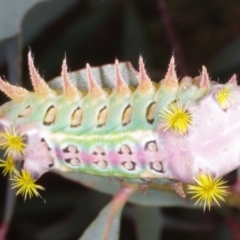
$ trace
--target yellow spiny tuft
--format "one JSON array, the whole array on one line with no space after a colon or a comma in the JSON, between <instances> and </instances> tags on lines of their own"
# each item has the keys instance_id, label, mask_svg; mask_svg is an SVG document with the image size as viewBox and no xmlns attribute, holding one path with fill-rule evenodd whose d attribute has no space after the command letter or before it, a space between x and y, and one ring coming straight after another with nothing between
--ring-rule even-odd
<instances>
[{"instance_id":1,"label":"yellow spiny tuft","mask_svg":"<svg viewBox=\"0 0 240 240\"><path fill-rule=\"evenodd\" d=\"M23 140L24 140L23 136L18 133L15 128L6 128L4 132L0 132L0 148L6 149L5 155L6 153L9 157L11 155L14 157L22 154L24 149L26 145Z\"/></svg>"},{"instance_id":2,"label":"yellow spiny tuft","mask_svg":"<svg viewBox=\"0 0 240 240\"><path fill-rule=\"evenodd\" d=\"M230 104L229 100L231 95L230 92L229 86L225 85L227 86L225 86L217 92L215 98L216 96L216 100L221 108L223 109L227 109L228 108Z\"/></svg>"},{"instance_id":3,"label":"yellow spiny tuft","mask_svg":"<svg viewBox=\"0 0 240 240\"><path fill-rule=\"evenodd\" d=\"M210 174L200 173L200 175L196 177L194 177L194 181L195 179L197 185L188 185L188 193L193 194L193 196L191 199L197 198L195 205L198 203L204 203L204 212L206 208L207 205L210 211L211 205L214 201L219 207L220 205L218 201L220 201L218 200L224 201L224 197L228 195L229 194L227 190L226 191L227 186L225 186L226 181L224 181L220 178L215 177L214 179Z\"/></svg>"},{"instance_id":4,"label":"yellow spiny tuft","mask_svg":"<svg viewBox=\"0 0 240 240\"><path fill-rule=\"evenodd\" d=\"M9 172L10 176L11 177L13 173L17 174L18 172L16 168L16 165L14 160L13 157L10 156L6 159L8 160L0 160L1 163L0 163L0 167L3 167L4 168L2 173L3 173L4 176L8 174Z\"/></svg>"},{"instance_id":5,"label":"yellow spiny tuft","mask_svg":"<svg viewBox=\"0 0 240 240\"><path fill-rule=\"evenodd\" d=\"M16 195L20 194L23 196L25 201L28 196L31 200L31 197L35 195L35 196L40 197L40 195L38 191L38 189L43 190L45 189L42 186L35 184L36 180L32 178L31 174L27 171L23 169L21 169L21 174L19 173L15 174L15 175L12 180L13 181L12 188L17 188L17 190Z\"/></svg>"},{"instance_id":6,"label":"yellow spiny tuft","mask_svg":"<svg viewBox=\"0 0 240 240\"><path fill-rule=\"evenodd\" d=\"M191 115L186 109L186 107L184 108L183 109L182 102L179 100L170 104L170 110L165 108L161 115L166 121L165 125L164 126L164 131L168 130L169 128L173 130L176 133L182 134L186 134L188 130L190 123L191 125L192 119Z\"/></svg>"}]
</instances>

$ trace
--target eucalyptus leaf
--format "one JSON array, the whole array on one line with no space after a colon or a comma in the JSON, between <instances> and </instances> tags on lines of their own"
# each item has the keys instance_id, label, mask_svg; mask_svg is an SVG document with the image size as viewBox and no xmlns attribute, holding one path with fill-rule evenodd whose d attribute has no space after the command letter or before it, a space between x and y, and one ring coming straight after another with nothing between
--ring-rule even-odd
<instances>
[{"instance_id":1,"label":"eucalyptus leaf","mask_svg":"<svg viewBox=\"0 0 240 240\"><path fill-rule=\"evenodd\" d=\"M86 230L83 235L79 240L91 240L96 239L101 240L105 239L101 233L103 233L108 223L108 219L112 208L112 204L110 203L102 210L98 216ZM119 231L121 215L122 212L120 210L114 217L113 223L111 227L109 228L111 229L109 235L109 237L105 240L118 240L119 238Z\"/></svg>"},{"instance_id":2,"label":"eucalyptus leaf","mask_svg":"<svg viewBox=\"0 0 240 240\"><path fill-rule=\"evenodd\" d=\"M54 21L62 15L74 5L78 2L75 0L67 0L69 1L61 0L30 0L26 1L8 0L0 0L0 28L1 26L0 37L0 64L2 64L5 59L5 49L8 48L7 43L1 40L16 35L21 32L21 39L23 46L27 46L43 29ZM21 7L26 9L15 23L12 18L16 18L15 12L18 12L21 8L17 10L15 5L21 5ZM14 14L11 15L7 12L10 7L14 10ZM27 10L27 5L23 4L25 2L33 3L32 4L33 7L30 6ZM15 25L11 28L7 29L11 23ZM6 9L5 5L9 6ZM38 2L40 4L34 4ZM11 31L11 29L16 29L14 30ZM10 30L12 33L10 35ZM13 4L13 2L17 2ZM4 10L4 14L2 13ZM44 18L42 17L44 14Z\"/></svg>"},{"instance_id":3,"label":"eucalyptus leaf","mask_svg":"<svg viewBox=\"0 0 240 240\"><path fill-rule=\"evenodd\" d=\"M106 20L112 13L113 6L117 3L111 0L107 0L105 1L89 1L88 3L90 8L89 10L89 14L79 21L77 21L73 24L66 28L62 35L55 44L51 47L51 51L46 51L45 56L40 61L39 66L45 70L46 70L49 75L57 69L59 69L60 65L65 53L67 53L67 56L70 57L76 54L76 49L83 48L85 44L86 44L90 37L97 33L97 32ZM78 53L81 55L81 52Z\"/></svg>"},{"instance_id":4,"label":"eucalyptus leaf","mask_svg":"<svg viewBox=\"0 0 240 240\"><path fill-rule=\"evenodd\" d=\"M233 240L237 239L233 236L235 236L231 230L230 226L231 226L228 222L228 225L222 224L221 227L218 228L218 230L214 236L212 236L212 239L224 240L228 239L226 240ZM239 230L238 232L237 234L239 234ZM236 235L238 236L240 235Z\"/></svg>"},{"instance_id":5,"label":"eucalyptus leaf","mask_svg":"<svg viewBox=\"0 0 240 240\"><path fill-rule=\"evenodd\" d=\"M31 40L37 36L44 28L59 18L73 6L77 3L79 2L75 0L52 0L44 1L42 0L42 3L37 5L29 11L27 13L24 17L22 24L23 34L23 41L24 45L28 44Z\"/></svg>"},{"instance_id":6,"label":"eucalyptus leaf","mask_svg":"<svg viewBox=\"0 0 240 240\"><path fill-rule=\"evenodd\" d=\"M12 37L19 34L21 31L21 23L23 18L27 11L33 7L35 4L45 1L43 0L20 0L22 1L16 0L0 0L0 30L1 28L0 35L0 40L1 40Z\"/></svg>"},{"instance_id":7,"label":"eucalyptus leaf","mask_svg":"<svg viewBox=\"0 0 240 240\"><path fill-rule=\"evenodd\" d=\"M222 74L233 69L240 65L240 38L239 38L233 42L223 49L210 61L208 65L207 65L211 73L216 75L217 74Z\"/></svg>"},{"instance_id":8,"label":"eucalyptus leaf","mask_svg":"<svg viewBox=\"0 0 240 240\"><path fill-rule=\"evenodd\" d=\"M137 230L138 240L150 240L148 239L155 240L159 240L163 227L163 219L164 217L159 209L160 208L152 207L147 207L137 206L133 209L135 209L136 228Z\"/></svg>"},{"instance_id":9,"label":"eucalyptus leaf","mask_svg":"<svg viewBox=\"0 0 240 240\"><path fill-rule=\"evenodd\" d=\"M129 202L146 206L157 206L168 207L173 206L192 207L193 208L193 202L186 199L182 198L176 194L173 190L165 185L156 185L156 189L148 188L146 194L143 194L140 190L136 192L129 200ZM72 172L67 172L53 171L56 173L70 180L104 193L115 195L120 187L119 181L115 180L110 182L108 178L90 175L88 174ZM195 208L200 206L194 206Z\"/></svg>"},{"instance_id":10,"label":"eucalyptus leaf","mask_svg":"<svg viewBox=\"0 0 240 240\"><path fill-rule=\"evenodd\" d=\"M45 228L41 229L37 236L36 240L56 239L60 240L71 239L76 239L76 236L79 236L79 233L84 231L86 227L99 212L103 207L109 201L109 197L105 195L105 196L93 191L88 191L85 193L73 193L69 192L68 196L72 197L68 199L71 199L72 203L66 202L68 206L63 206L62 209L71 207L68 214L57 221L53 222L52 224L48 224ZM56 204L60 200L55 199ZM56 209L55 211L61 211ZM48 211L51 213L51 210Z\"/></svg>"},{"instance_id":11,"label":"eucalyptus leaf","mask_svg":"<svg viewBox=\"0 0 240 240\"><path fill-rule=\"evenodd\" d=\"M86 230L83 235L79 240L90 240L94 239L103 240L117 240L119 239L119 235L120 221L123 208L126 202L130 196L136 189L134 188L128 188L122 187L120 191L116 194L111 202L101 211L97 217Z\"/></svg>"}]
</instances>

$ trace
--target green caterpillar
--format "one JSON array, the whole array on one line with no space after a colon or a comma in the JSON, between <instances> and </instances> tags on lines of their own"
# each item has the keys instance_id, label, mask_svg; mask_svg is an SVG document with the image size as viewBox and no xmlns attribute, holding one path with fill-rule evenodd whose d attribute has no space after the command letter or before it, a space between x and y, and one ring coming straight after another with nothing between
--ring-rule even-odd
<instances>
[{"instance_id":1,"label":"green caterpillar","mask_svg":"<svg viewBox=\"0 0 240 240\"><path fill-rule=\"evenodd\" d=\"M146 72L142 57L139 58L139 71L135 71L130 63L119 63L91 69L87 63L86 69L70 73L67 72L66 60L63 61L61 77L56 78L47 84L40 76L34 66L32 57L30 52L28 56L29 69L34 91L30 92L20 87L13 86L0 79L0 89L12 100L0 107L0 146L6 150L7 160L2 160L0 166L4 167L4 174L9 173L13 175L13 187L19 188L17 192L26 196L40 195L37 190L43 188L34 182L44 173L54 169L65 171L73 171L109 177L115 177L139 184L147 184L151 182L182 182L190 184L189 189L202 202L210 207L212 201L223 200L223 196L228 194L221 177L238 167L240 162L240 141L239 137L240 129L240 122L235 120L240 116L240 92L235 75L224 85L211 81L204 66L201 75L195 78L183 77L179 82L175 70L174 58L172 56L165 78L158 83L152 82ZM21 172L16 171L15 162L23 162ZM27 179L31 184L22 183Z\"/></svg>"}]
</instances>

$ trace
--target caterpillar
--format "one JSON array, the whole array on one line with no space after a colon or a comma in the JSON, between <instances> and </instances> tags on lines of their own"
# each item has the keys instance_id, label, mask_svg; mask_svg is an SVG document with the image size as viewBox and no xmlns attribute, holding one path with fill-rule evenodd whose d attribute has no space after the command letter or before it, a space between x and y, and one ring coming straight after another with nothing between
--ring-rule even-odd
<instances>
[{"instance_id":1,"label":"caterpillar","mask_svg":"<svg viewBox=\"0 0 240 240\"><path fill-rule=\"evenodd\" d=\"M28 60L30 76L34 90L31 92L23 88L11 85L0 78L0 90L12 100L0 106L0 147L5 150L6 160L2 160L0 165L3 169L3 174L9 173L13 181L13 187L18 189L17 194L21 194L25 197L39 196L38 190L44 188L34 183L43 174L54 169L62 171L73 171L108 177L114 177L138 184L159 183L189 183L189 191L198 202L203 202L205 207L210 207L213 202L219 204L218 200L223 200L228 193L225 184L221 177L240 166L240 140L238 136L240 132L240 122L235 120L240 116L240 106L239 101L240 89L237 85L236 75L232 76L228 83L222 84L210 80L207 70L203 65L201 75L194 78L186 76L179 80L176 73L174 56L171 59L165 77L158 83L153 82L147 74L142 57L139 58L139 71L134 70L129 62L120 63L116 60L114 65L106 65L99 68L91 68L88 63L85 69L74 72L68 73L66 59L64 59L60 76L47 83L42 79L35 67L31 53L29 51ZM22 166L20 172L15 168L18 161Z\"/></svg>"}]
</instances>

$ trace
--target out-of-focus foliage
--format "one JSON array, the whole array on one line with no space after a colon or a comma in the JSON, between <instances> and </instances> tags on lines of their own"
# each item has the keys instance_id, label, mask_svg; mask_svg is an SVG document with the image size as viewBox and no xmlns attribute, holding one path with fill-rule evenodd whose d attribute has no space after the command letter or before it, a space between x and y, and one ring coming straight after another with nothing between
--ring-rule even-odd
<instances>
[{"instance_id":1,"label":"out-of-focus foliage","mask_svg":"<svg viewBox=\"0 0 240 240\"><path fill-rule=\"evenodd\" d=\"M38 3L42 2L44 0L27 0L17 1L1 0L0 3L0 10L1 8L0 17L0 30L1 28L0 35L0 40L1 40L12 37L20 33L21 33L21 22L28 10Z\"/></svg>"},{"instance_id":2,"label":"out-of-focus foliage","mask_svg":"<svg viewBox=\"0 0 240 240\"><path fill-rule=\"evenodd\" d=\"M129 200L129 202L146 206L153 206L170 207L174 206L191 207L193 206L192 202L178 196L174 191L169 184L163 185L154 184L150 184L146 194L143 194L140 190L135 193ZM111 182L106 178L79 173L65 173L59 172L60 175L75 182L77 182L85 186L89 186L93 189L97 190L101 192L113 195L118 191L119 187L119 181L115 180L116 181Z\"/></svg>"},{"instance_id":3,"label":"out-of-focus foliage","mask_svg":"<svg viewBox=\"0 0 240 240\"><path fill-rule=\"evenodd\" d=\"M6 62L6 49L11 49L10 37L16 38L22 48L23 85L30 89L26 56L30 46L35 58L36 64L41 74L47 80L60 75L60 67L63 59L66 54L69 69L74 70L85 67L87 61L92 65L101 65L114 62L117 57L120 61L130 60L136 68L139 54L143 54L149 74L154 80L158 81L164 76L171 54L175 52L178 73L197 76L203 64L207 66L213 79L226 81L233 72L240 73L240 54L238 50L240 46L239 38L240 34L240 2L236 0L207 1L197 0L166 1L160 0L149 1L129 0L83 0L19 1L0 0L0 70L1 76L7 76L7 69L11 74L10 63ZM7 238L15 240L37 239L41 240L56 239L60 240L93 239L92 234L100 234L96 236L101 236L104 223L108 217L114 202L111 197L121 189L118 181L111 182L107 179L83 174L76 174L50 173L43 176L38 182L47 188L41 195L45 200L39 198L24 202L22 198L18 198L8 233ZM121 214L121 209L113 220L113 233L120 223L120 239L128 240L183 239L201 239L234 240L239 238L239 176L234 172L225 178L232 187L232 194L227 200L227 205L203 214L202 209L194 209L191 201L179 197L169 185L152 185L144 196L139 190L133 195ZM0 198L2 218L4 211L4 197ZM6 181L1 177L1 189L6 189ZM1 95L1 103L5 102L6 98ZM116 234L110 239L119 239ZM16 64L14 57L11 66Z\"/></svg>"}]
</instances>

